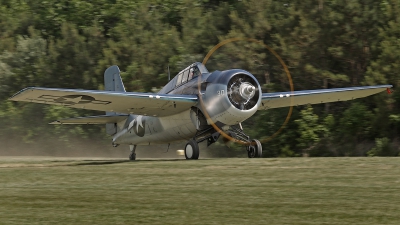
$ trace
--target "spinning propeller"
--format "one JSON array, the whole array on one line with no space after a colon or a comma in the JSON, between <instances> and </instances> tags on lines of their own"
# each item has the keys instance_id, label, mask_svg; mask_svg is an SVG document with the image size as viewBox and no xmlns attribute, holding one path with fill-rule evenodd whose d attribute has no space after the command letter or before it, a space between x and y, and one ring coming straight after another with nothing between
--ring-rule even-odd
<instances>
[{"instance_id":1,"label":"spinning propeller","mask_svg":"<svg viewBox=\"0 0 400 225\"><path fill-rule=\"evenodd\" d=\"M238 73L233 76L230 79L227 83L226 89L229 102L237 109L244 113L251 111L256 108L255 106L258 104L261 97L261 91L258 83L255 79L255 77L250 74L242 73ZM268 51L276 57L281 64L288 78L290 86L290 90L293 94L294 90L292 79L289 71L285 63L277 53L271 48L269 46L258 40L250 38L244 38L239 37L235 38L229 38L219 43L210 50L203 60L202 64L205 66L208 60L215 51L224 45L232 42L245 41L255 43L263 46L268 49ZM261 148L261 143L257 140L246 141L245 138L232 137L230 132L227 133L219 128L211 117L214 117L208 113L206 106L208 102L203 102L203 97L200 93L199 99L206 118L214 128L217 131L226 139L238 143L243 144L249 147L253 146L257 148ZM289 111L284 122L276 132L269 137L262 139L261 142L268 142L278 135L284 128L289 121L293 108L292 103L289 107ZM241 121L238 121L239 129L243 131ZM199 81L198 86L199 94L201 89ZM229 114L232 109L225 109ZM289 99L292 102L293 98ZM243 132L243 136L246 137Z\"/></svg>"}]
</instances>

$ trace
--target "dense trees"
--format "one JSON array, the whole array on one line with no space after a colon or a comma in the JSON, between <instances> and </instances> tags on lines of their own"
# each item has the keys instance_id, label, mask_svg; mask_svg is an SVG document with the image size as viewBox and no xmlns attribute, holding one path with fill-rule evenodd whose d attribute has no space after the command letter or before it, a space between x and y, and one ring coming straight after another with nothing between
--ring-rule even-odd
<instances>
[{"instance_id":1,"label":"dense trees","mask_svg":"<svg viewBox=\"0 0 400 225\"><path fill-rule=\"evenodd\" d=\"M1 0L0 6L0 142L7 143L21 139L30 145L47 143L50 138L56 150L74 147L72 140L92 139L102 143L105 139L103 127L71 126L49 126L45 124L57 118L97 113L50 106L9 102L7 98L24 87L31 86L95 89L103 89L103 72L109 66L115 64L120 66L126 87L130 91L151 91L159 88L167 82L167 65L173 75L193 61L201 61L208 51L221 40L232 37L247 37L261 40L279 53L289 67L296 90L382 84L399 85L400 55L400 0L365 0L345 1L321 0L317 1L305 0L276 1L270 0L250 0L242 1L174 0L128 1L101 0L94 3L80 0L66 1L39 1ZM322 105L295 107L291 121L283 132L273 140L264 144L265 156L299 156L305 153L312 156L374 155L399 155L400 108L397 104L400 100L400 93L395 91L392 95L381 94L370 98L355 101ZM262 46L253 43L235 42L224 46L213 55L207 65L210 70L238 67L248 70L256 76L263 85L263 90L267 92L289 90L288 80L278 60ZM246 131L255 137L264 138L274 133L283 123L288 109L278 109L259 113L245 124Z\"/></svg>"}]
</instances>

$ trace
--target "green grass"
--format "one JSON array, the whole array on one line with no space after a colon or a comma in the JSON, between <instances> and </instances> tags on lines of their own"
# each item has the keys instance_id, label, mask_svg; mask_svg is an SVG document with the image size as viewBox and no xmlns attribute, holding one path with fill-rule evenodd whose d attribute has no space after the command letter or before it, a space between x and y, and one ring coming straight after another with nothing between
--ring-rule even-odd
<instances>
[{"instance_id":1,"label":"green grass","mask_svg":"<svg viewBox=\"0 0 400 225\"><path fill-rule=\"evenodd\" d=\"M90 160L67 158L46 158L20 159L0 158L0 224L364 224L400 224L400 158L294 158L272 159L209 159L193 161L179 160L139 160L135 162L102 159Z\"/></svg>"}]
</instances>

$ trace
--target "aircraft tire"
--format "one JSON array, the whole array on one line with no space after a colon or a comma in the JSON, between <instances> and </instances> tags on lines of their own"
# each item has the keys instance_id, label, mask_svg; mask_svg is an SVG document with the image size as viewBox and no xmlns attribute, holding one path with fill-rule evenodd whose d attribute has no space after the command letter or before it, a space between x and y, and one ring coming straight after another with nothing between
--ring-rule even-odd
<instances>
[{"instance_id":1,"label":"aircraft tire","mask_svg":"<svg viewBox=\"0 0 400 225\"><path fill-rule=\"evenodd\" d=\"M133 161L136 160L136 153L132 152L131 154L130 152L129 159L129 160Z\"/></svg>"},{"instance_id":2,"label":"aircraft tire","mask_svg":"<svg viewBox=\"0 0 400 225\"><path fill-rule=\"evenodd\" d=\"M192 159L198 159L199 157L199 148L198 143L194 140L192 139L186 144L185 149L185 158L189 160Z\"/></svg>"},{"instance_id":3,"label":"aircraft tire","mask_svg":"<svg viewBox=\"0 0 400 225\"><path fill-rule=\"evenodd\" d=\"M260 141L256 139L253 139L252 142L255 142L255 145L251 145L246 147L246 148L248 152L248 158L261 158L262 156L262 146Z\"/></svg>"}]
</instances>

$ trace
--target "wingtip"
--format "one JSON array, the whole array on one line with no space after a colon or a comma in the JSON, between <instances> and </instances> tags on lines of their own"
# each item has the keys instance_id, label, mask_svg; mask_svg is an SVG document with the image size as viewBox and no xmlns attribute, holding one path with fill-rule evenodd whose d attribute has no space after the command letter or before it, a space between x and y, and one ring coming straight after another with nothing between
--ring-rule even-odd
<instances>
[{"instance_id":1,"label":"wingtip","mask_svg":"<svg viewBox=\"0 0 400 225\"><path fill-rule=\"evenodd\" d=\"M29 90L34 89L36 88L34 87L27 87L23 89L15 93L15 94L8 98L8 100L15 101L19 101L14 98L16 97L22 93Z\"/></svg>"}]
</instances>

